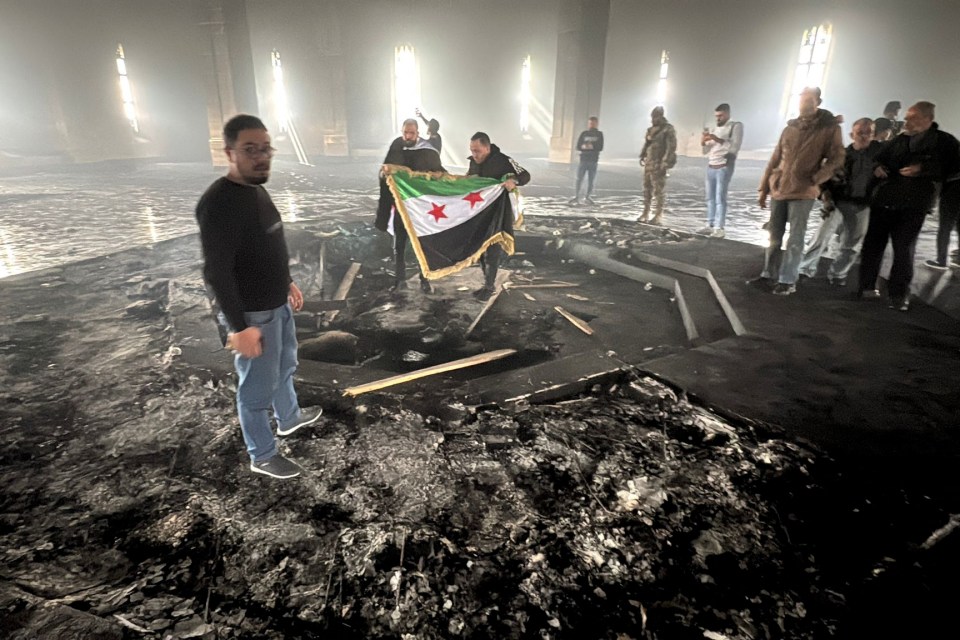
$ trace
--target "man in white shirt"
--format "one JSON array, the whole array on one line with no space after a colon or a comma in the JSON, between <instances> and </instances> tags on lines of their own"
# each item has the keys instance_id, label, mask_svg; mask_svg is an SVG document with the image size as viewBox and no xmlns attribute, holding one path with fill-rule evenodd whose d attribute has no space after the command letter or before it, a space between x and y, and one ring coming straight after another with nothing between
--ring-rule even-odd
<instances>
[{"instance_id":1,"label":"man in white shirt","mask_svg":"<svg viewBox=\"0 0 960 640\"><path fill-rule=\"evenodd\" d=\"M707 226L699 230L698 233L721 238L725 236L725 222L727 210L728 190L734 168L736 157L741 147L743 136L743 128L742 123L730 120L730 105L724 102L715 108L716 126L710 130L704 129L701 140L703 154L709 159L706 177L707 212Z\"/></svg>"}]
</instances>

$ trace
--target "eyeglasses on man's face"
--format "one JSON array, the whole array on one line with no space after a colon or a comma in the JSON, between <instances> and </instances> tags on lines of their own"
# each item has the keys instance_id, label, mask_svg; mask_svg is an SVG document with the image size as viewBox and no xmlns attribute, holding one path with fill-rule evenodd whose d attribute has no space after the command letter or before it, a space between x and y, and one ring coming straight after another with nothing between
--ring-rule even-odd
<instances>
[{"instance_id":1,"label":"eyeglasses on man's face","mask_svg":"<svg viewBox=\"0 0 960 640\"><path fill-rule=\"evenodd\" d=\"M271 146L262 147L258 147L254 145L248 145L235 150L242 152L247 158L254 159L264 156L270 158L274 156L276 149Z\"/></svg>"}]
</instances>

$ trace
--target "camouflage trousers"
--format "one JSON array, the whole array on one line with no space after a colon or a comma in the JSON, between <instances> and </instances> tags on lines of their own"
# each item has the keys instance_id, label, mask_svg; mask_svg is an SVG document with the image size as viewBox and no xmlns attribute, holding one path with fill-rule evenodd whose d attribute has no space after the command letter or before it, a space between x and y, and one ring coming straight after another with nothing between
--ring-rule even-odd
<instances>
[{"instance_id":1,"label":"camouflage trousers","mask_svg":"<svg viewBox=\"0 0 960 640\"><path fill-rule=\"evenodd\" d=\"M654 220L659 221L662 215L664 206L667 171L666 167L654 166L647 166L644 170L644 206L642 218L646 219L649 217L654 199L655 199L655 211Z\"/></svg>"}]
</instances>

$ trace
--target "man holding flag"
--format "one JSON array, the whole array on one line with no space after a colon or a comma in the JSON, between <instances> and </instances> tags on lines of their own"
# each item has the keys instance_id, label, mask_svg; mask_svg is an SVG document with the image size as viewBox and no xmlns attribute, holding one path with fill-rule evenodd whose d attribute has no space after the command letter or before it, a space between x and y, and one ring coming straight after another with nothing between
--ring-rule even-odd
<instances>
[{"instance_id":1,"label":"man holding flag","mask_svg":"<svg viewBox=\"0 0 960 640\"><path fill-rule=\"evenodd\" d=\"M516 185L529 181L529 174L483 139L475 137L472 146L471 174L463 176L434 172L415 172L401 166L385 165L386 182L396 205L394 228L404 227L408 233L424 277L433 280L453 274L475 263L486 255L486 285L474 295L485 301L493 294L497 266L503 250L512 255L514 248L513 224L522 219Z\"/></svg>"},{"instance_id":2,"label":"man holding flag","mask_svg":"<svg viewBox=\"0 0 960 640\"><path fill-rule=\"evenodd\" d=\"M402 135L392 142L384 160L384 168L381 172L380 181L380 195L375 226L382 231L388 231L392 211L395 205L394 197L386 182L386 171L388 166L399 166L418 172L446 172L441 163L438 150L426 140L419 137L418 122L414 119L406 119L402 126ZM408 234L404 224L395 218L393 224L395 271L394 291L406 288L406 271L405 256ZM421 289L426 293L432 292L432 287L421 269L420 277Z\"/></svg>"},{"instance_id":3,"label":"man holding flag","mask_svg":"<svg viewBox=\"0 0 960 640\"><path fill-rule=\"evenodd\" d=\"M508 156L502 153L498 146L491 143L489 136L483 132L477 132L471 137L470 146L471 157L468 174L502 181L503 187L507 192L514 192L517 186L527 185L531 178L529 172ZM484 286L472 294L479 300L486 301L493 295L497 273L503 250L500 244L491 244L481 260L485 278ZM509 226L504 230L513 240L513 218L509 216L506 222Z\"/></svg>"}]
</instances>

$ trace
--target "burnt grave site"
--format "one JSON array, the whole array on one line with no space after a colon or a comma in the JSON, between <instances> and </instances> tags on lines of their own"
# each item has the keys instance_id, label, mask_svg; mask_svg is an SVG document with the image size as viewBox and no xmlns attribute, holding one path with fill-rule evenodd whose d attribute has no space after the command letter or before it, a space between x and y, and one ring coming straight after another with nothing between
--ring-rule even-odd
<instances>
[{"instance_id":1,"label":"burnt grave site","mask_svg":"<svg viewBox=\"0 0 960 640\"><path fill-rule=\"evenodd\" d=\"M298 385L302 404L325 407L321 425L283 440L282 450L305 468L303 477L284 483L250 474L236 418L229 353L222 349L200 277L196 237L187 237L6 280L3 285L2 487L0 498L3 634L12 638L783 638L850 637L863 629L882 629L876 606L932 607L944 570L936 560L954 558L942 508L904 493L867 490L846 478L827 456L790 438L774 425L710 408L675 386L645 373L643 363L738 334L737 324L704 278L651 262L647 248L689 241L682 233L612 221L572 218L528 225L505 269L499 295L487 306L469 295L483 280L477 267L434 283L436 291L424 295L411 268L408 290L393 293L389 242L364 224L289 225L294 279L303 285L308 305L297 319L302 349ZM505 350L513 352L496 360L365 391L364 386L433 366Z\"/></svg>"}]
</instances>

